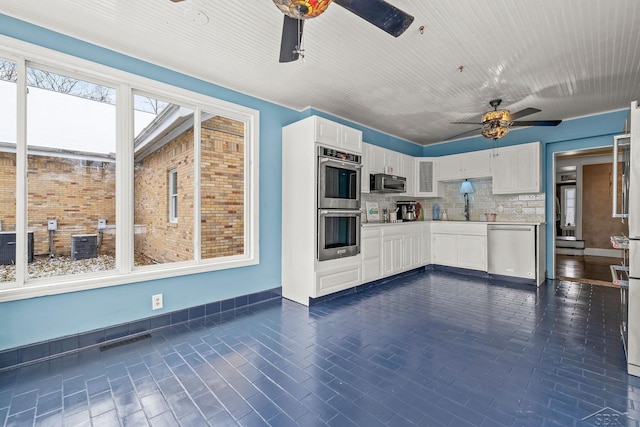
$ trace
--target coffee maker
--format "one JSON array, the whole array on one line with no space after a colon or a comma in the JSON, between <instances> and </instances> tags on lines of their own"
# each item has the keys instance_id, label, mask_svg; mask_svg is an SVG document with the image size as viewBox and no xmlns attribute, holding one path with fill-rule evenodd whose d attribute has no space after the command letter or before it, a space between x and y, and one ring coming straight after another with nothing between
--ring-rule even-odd
<instances>
[{"instance_id":1,"label":"coffee maker","mask_svg":"<svg viewBox=\"0 0 640 427\"><path fill-rule=\"evenodd\" d=\"M416 221L416 201L396 201L397 213L397 219L403 221Z\"/></svg>"}]
</instances>

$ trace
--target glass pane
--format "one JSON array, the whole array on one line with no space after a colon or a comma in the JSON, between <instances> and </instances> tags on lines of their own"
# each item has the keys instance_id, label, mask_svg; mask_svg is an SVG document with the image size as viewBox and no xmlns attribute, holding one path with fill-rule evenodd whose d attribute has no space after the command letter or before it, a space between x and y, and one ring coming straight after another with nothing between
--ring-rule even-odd
<instances>
[{"instance_id":1,"label":"glass pane","mask_svg":"<svg viewBox=\"0 0 640 427\"><path fill-rule=\"evenodd\" d=\"M134 174L134 233L134 264L140 266L194 260L194 230L193 210L194 202L194 144L193 109L169 103L137 93L134 97L134 121L135 125L134 154L135 167ZM172 181L170 172L175 170L175 188L171 188ZM172 213L178 216L174 219Z\"/></svg>"},{"instance_id":2,"label":"glass pane","mask_svg":"<svg viewBox=\"0 0 640 427\"><path fill-rule=\"evenodd\" d=\"M211 114L203 113L201 121L201 259L208 259L245 254L245 130L243 122Z\"/></svg>"},{"instance_id":3,"label":"glass pane","mask_svg":"<svg viewBox=\"0 0 640 427\"><path fill-rule=\"evenodd\" d=\"M16 82L16 64L11 62L0 59L0 172L0 221L0 282L10 282L15 280L15 242L16 212L16 146L17 138L16 131L17 127Z\"/></svg>"},{"instance_id":4,"label":"glass pane","mask_svg":"<svg viewBox=\"0 0 640 427\"><path fill-rule=\"evenodd\" d=\"M26 70L29 89L27 100L28 190L27 208L29 240L33 239L33 262L29 264L28 278L78 274L115 269L115 170L116 134L115 89L80 79L30 67Z\"/></svg>"},{"instance_id":5,"label":"glass pane","mask_svg":"<svg viewBox=\"0 0 640 427\"><path fill-rule=\"evenodd\" d=\"M575 211L576 187L564 187L564 214L565 220L563 226L568 227L575 226Z\"/></svg>"}]
</instances>

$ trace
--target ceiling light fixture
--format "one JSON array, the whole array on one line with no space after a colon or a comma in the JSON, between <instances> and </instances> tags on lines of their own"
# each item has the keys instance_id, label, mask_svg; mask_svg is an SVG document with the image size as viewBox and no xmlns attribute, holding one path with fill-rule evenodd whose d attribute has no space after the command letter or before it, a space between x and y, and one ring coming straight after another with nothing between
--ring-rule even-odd
<instances>
[{"instance_id":1,"label":"ceiling light fixture","mask_svg":"<svg viewBox=\"0 0 640 427\"><path fill-rule=\"evenodd\" d=\"M484 137L492 139L498 139L506 136L509 131L510 121L510 111L504 109L498 110L497 108L500 102L498 99L494 101L491 101L490 105L494 107L494 111L489 111L482 116L481 123L483 127L481 132Z\"/></svg>"},{"instance_id":2,"label":"ceiling light fixture","mask_svg":"<svg viewBox=\"0 0 640 427\"><path fill-rule=\"evenodd\" d=\"M285 14L296 19L306 19L316 17L323 13L333 0L273 0L277 7Z\"/></svg>"}]
</instances>

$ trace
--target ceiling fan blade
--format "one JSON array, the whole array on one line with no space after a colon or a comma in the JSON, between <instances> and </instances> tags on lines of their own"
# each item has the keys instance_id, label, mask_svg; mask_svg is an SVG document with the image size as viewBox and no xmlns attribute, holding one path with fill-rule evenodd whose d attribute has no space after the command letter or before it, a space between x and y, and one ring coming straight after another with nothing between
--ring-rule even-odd
<instances>
[{"instance_id":1,"label":"ceiling fan blade","mask_svg":"<svg viewBox=\"0 0 640 427\"><path fill-rule=\"evenodd\" d=\"M517 127L520 126L556 126L562 122L562 120L540 120L538 121L521 121L511 122L511 126Z\"/></svg>"},{"instance_id":2,"label":"ceiling fan blade","mask_svg":"<svg viewBox=\"0 0 640 427\"><path fill-rule=\"evenodd\" d=\"M388 33L396 37L400 36L410 25L415 18L383 0L334 0L334 3L338 4L353 13Z\"/></svg>"},{"instance_id":3,"label":"ceiling fan blade","mask_svg":"<svg viewBox=\"0 0 640 427\"><path fill-rule=\"evenodd\" d=\"M299 40L301 40L303 30L304 20L299 20L285 15L284 17L282 34L280 52L280 57L279 62L282 63L296 61L299 57Z\"/></svg>"},{"instance_id":4,"label":"ceiling fan blade","mask_svg":"<svg viewBox=\"0 0 640 427\"><path fill-rule=\"evenodd\" d=\"M515 120L522 117L536 113L541 111L540 109L534 108L527 108L511 114L510 115L510 120Z\"/></svg>"},{"instance_id":5,"label":"ceiling fan blade","mask_svg":"<svg viewBox=\"0 0 640 427\"><path fill-rule=\"evenodd\" d=\"M458 134L451 136L445 139L445 141L446 141L459 138L465 136L470 135L481 130L482 130L482 128L478 128L476 129L475 129Z\"/></svg>"},{"instance_id":6,"label":"ceiling fan blade","mask_svg":"<svg viewBox=\"0 0 640 427\"><path fill-rule=\"evenodd\" d=\"M478 125L482 125L482 123L476 122L450 122L450 124L469 124Z\"/></svg>"},{"instance_id":7,"label":"ceiling fan blade","mask_svg":"<svg viewBox=\"0 0 640 427\"><path fill-rule=\"evenodd\" d=\"M170 0L173 2L181 2L185 0L183 0Z\"/></svg>"}]
</instances>

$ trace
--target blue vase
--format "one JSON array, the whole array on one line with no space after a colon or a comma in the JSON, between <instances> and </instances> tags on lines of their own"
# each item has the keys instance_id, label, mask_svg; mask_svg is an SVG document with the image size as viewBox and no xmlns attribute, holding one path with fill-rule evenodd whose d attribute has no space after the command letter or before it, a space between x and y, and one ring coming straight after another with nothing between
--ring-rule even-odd
<instances>
[{"instance_id":1,"label":"blue vase","mask_svg":"<svg viewBox=\"0 0 640 427\"><path fill-rule=\"evenodd\" d=\"M433 214L432 219L435 220L439 220L440 218L440 208L438 204L434 204L433 207Z\"/></svg>"}]
</instances>

